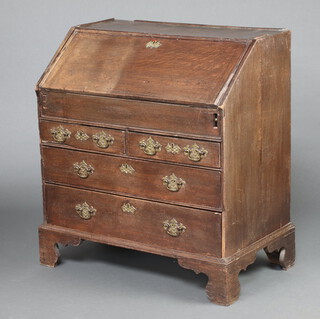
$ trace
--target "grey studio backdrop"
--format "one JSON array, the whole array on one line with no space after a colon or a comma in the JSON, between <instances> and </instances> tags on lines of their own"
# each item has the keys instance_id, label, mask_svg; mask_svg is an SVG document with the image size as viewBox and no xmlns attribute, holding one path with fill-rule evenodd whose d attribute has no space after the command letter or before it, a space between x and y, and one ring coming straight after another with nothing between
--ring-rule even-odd
<instances>
[{"instance_id":1,"label":"grey studio backdrop","mask_svg":"<svg viewBox=\"0 0 320 319\"><path fill-rule=\"evenodd\" d=\"M1 0L0 7L0 99L0 255L0 319L41 318L185 318L318 318L320 287L319 263L320 225L319 206L320 156L319 147L320 123L319 119L320 27L320 2L316 0L274 0L260 1L256 0L166 1L81 0L25 1ZM133 20L138 19L210 24L271 27L283 27L292 30L292 219L297 228L297 260L294 268L286 272L270 266L262 253L258 255L257 262L240 275L241 293L239 301L229 307L222 307L209 303L205 294L206 276L180 268L173 259L87 242L78 247L68 247L61 250L63 264L54 269L40 266L38 260L37 226L42 223L42 205L39 146L36 100L34 89L35 84L66 34L70 26L111 17Z\"/></svg>"}]
</instances>

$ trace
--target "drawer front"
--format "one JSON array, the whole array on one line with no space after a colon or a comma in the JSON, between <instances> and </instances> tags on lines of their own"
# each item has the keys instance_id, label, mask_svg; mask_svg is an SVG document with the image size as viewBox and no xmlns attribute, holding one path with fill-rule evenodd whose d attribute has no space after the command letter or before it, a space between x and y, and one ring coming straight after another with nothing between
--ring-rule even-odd
<instances>
[{"instance_id":1,"label":"drawer front","mask_svg":"<svg viewBox=\"0 0 320 319\"><path fill-rule=\"evenodd\" d=\"M220 136L220 121L217 115L217 110L212 109L160 103L121 99L75 94L68 94L53 92L48 92L44 97L40 98L40 115L46 117L57 117L83 121L93 123L99 123L107 125L116 125L135 128L140 128L189 134L201 136L216 137Z\"/></svg>"},{"instance_id":2,"label":"drawer front","mask_svg":"<svg viewBox=\"0 0 320 319\"><path fill-rule=\"evenodd\" d=\"M174 203L192 205L199 207L217 209L221 208L221 180L220 172L212 170L179 166L180 165L158 163L147 161L104 155L46 147L42 147L43 160L43 176L45 181L113 192Z\"/></svg>"},{"instance_id":3,"label":"drawer front","mask_svg":"<svg viewBox=\"0 0 320 319\"><path fill-rule=\"evenodd\" d=\"M90 191L74 189L68 187L56 186L46 184L45 191L46 219L48 223L77 230L135 241L156 246L209 255L221 258L221 213L204 211L164 204Z\"/></svg>"},{"instance_id":4,"label":"drawer front","mask_svg":"<svg viewBox=\"0 0 320 319\"><path fill-rule=\"evenodd\" d=\"M96 127L92 127L81 125L70 124L50 121L42 121L40 123L40 134L41 142L45 144L56 145L80 149L96 151L109 153L122 154L125 152L125 132L120 130L108 129Z\"/></svg>"},{"instance_id":5,"label":"drawer front","mask_svg":"<svg viewBox=\"0 0 320 319\"><path fill-rule=\"evenodd\" d=\"M177 138L129 132L128 135L128 154L133 156L156 159L180 163L193 164L204 166L219 168L220 166L220 144L215 142L207 142L181 138Z\"/></svg>"}]
</instances>

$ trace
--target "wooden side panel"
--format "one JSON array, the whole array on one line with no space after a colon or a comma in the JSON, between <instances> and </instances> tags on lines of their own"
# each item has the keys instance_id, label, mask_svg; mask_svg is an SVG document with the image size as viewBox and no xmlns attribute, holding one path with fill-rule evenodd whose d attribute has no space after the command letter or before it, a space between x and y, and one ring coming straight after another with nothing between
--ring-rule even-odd
<instances>
[{"instance_id":1,"label":"wooden side panel","mask_svg":"<svg viewBox=\"0 0 320 319\"><path fill-rule=\"evenodd\" d=\"M289 222L289 201L290 187L289 183L290 155L290 34L286 32L275 36L257 40L240 71L223 106L225 110L223 137L224 136L223 162L224 170L223 197L224 204L223 225L223 255L228 256L279 228Z\"/></svg>"},{"instance_id":2,"label":"wooden side panel","mask_svg":"<svg viewBox=\"0 0 320 319\"><path fill-rule=\"evenodd\" d=\"M262 206L264 209L264 217L262 223L273 225L280 227L288 223L290 219L290 197L291 135L291 92L290 88L291 68L290 52L291 40L291 35L289 31L287 32L266 38L262 53L262 68L263 72L262 83L262 171L261 181L262 183L261 194Z\"/></svg>"},{"instance_id":3,"label":"wooden side panel","mask_svg":"<svg viewBox=\"0 0 320 319\"><path fill-rule=\"evenodd\" d=\"M49 224L65 227L72 229L86 232L97 235L102 235L136 241L137 242L170 249L174 249L217 257L221 257L221 213L211 212L135 199L96 192L46 184L45 186L46 206L46 219ZM171 236L167 234L163 223L174 218L186 227L183 233L176 237ZM81 219L75 208L78 204L83 204L85 202L96 210L94 214L90 219ZM122 206L129 203L136 210L130 213L122 210Z\"/></svg>"}]
</instances>

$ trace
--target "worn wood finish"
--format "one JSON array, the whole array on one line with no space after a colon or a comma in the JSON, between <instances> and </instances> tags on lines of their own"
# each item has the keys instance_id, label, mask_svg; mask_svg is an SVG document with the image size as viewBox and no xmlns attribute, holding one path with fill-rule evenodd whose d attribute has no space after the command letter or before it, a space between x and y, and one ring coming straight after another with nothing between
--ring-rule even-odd
<instances>
[{"instance_id":1,"label":"worn wood finish","mask_svg":"<svg viewBox=\"0 0 320 319\"><path fill-rule=\"evenodd\" d=\"M138 157L157 159L172 162L183 163L192 165L203 166L218 168L220 167L220 143L212 142L208 142L196 140L161 136L157 135L136 133L134 132L128 132L128 155ZM188 146L192 147L194 144L198 145L200 150L204 149L207 153L198 161L196 156L196 161L192 160L184 153L184 149ZM141 141L147 141L151 137L155 142L160 143L161 149L154 154L149 155L144 149L140 147Z\"/></svg>"},{"instance_id":2,"label":"worn wood finish","mask_svg":"<svg viewBox=\"0 0 320 319\"><path fill-rule=\"evenodd\" d=\"M112 192L145 198L209 209L217 209L221 208L220 195L221 189L220 172L205 169L177 166L170 164L155 163L139 160L117 157L111 157L107 155L90 154L90 153L58 149L56 148L42 147L43 165L43 177L45 181ZM163 177L172 175L173 174L182 179L186 182L179 191L170 191L163 183ZM94 168L93 174L86 178L80 178L74 170L74 163L81 163L83 161ZM129 164L135 170L131 173L125 173L120 171L121 165Z\"/></svg>"},{"instance_id":3,"label":"worn wood finish","mask_svg":"<svg viewBox=\"0 0 320 319\"><path fill-rule=\"evenodd\" d=\"M43 265L55 266L59 257L57 243L78 245L83 239L176 258L182 267L205 273L208 277L207 294L211 301L223 305L229 305L238 298L240 290L238 274L254 261L257 251L264 249L269 260L287 270L293 266L295 258L295 229L290 219L290 32L283 29L228 27L109 19L75 27L71 29L36 86L40 124L44 203L44 224L39 227L40 260ZM98 130L114 136L114 143L105 149L98 148L91 138ZM66 127L68 131L56 136L59 142L52 142L52 125ZM74 139L79 129L89 135L88 140ZM187 145L191 148L195 144L188 158L184 152ZM179 152L167 152L168 143L171 151L178 144Z\"/></svg>"},{"instance_id":4,"label":"worn wood finish","mask_svg":"<svg viewBox=\"0 0 320 319\"><path fill-rule=\"evenodd\" d=\"M285 29L275 28L263 28L241 27L228 26L210 25L191 24L183 23L162 22L139 20L132 21L109 19L92 23L80 25L78 28L118 32L140 34L145 33L151 36L156 35L168 36L176 38L185 37L197 39L206 38L213 38L222 41L233 39L236 40L251 40L257 37L281 33Z\"/></svg>"},{"instance_id":5,"label":"worn wood finish","mask_svg":"<svg viewBox=\"0 0 320 319\"><path fill-rule=\"evenodd\" d=\"M46 207L46 219L47 223L59 226L66 227L99 235L103 235L126 239L150 245L159 246L170 249L175 249L217 257L221 257L221 213L211 212L164 204L124 197L83 190L77 190L73 188L49 185L45 185ZM186 230L177 237L170 236L164 228L164 221L174 219L186 226ZM74 206L85 202L96 209L95 215L88 220L80 218ZM135 208L134 212L123 211L122 205L129 204ZM208 238L213 239L208 242Z\"/></svg>"},{"instance_id":6,"label":"worn wood finish","mask_svg":"<svg viewBox=\"0 0 320 319\"><path fill-rule=\"evenodd\" d=\"M65 246L69 245L78 246L80 245L82 241L79 237L71 236L65 233L56 233L49 230L39 227L39 245L40 263L45 266L51 267L55 267L59 262L59 256L60 258L58 243Z\"/></svg>"},{"instance_id":7,"label":"worn wood finish","mask_svg":"<svg viewBox=\"0 0 320 319\"><path fill-rule=\"evenodd\" d=\"M196 107L189 107L181 105L177 105L142 101L118 99L86 95L71 94L67 94L59 92L48 92L44 91L40 96L40 111L42 116L46 118L61 118L79 120L89 124L99 123L100 124L117 125L122 127L141 128L166 131L176 134L183 133L195 136L207 136L216 137L220 136L220 125L215 126L215 120L217 111L212 109Z\"/></svg>"},{"instance_id":8,"label":"worn wood finish","mask_svg":"<svg viewBox=\"0 0 320 319\"><path fill-rule=\"evenodd\" d=\"M75 149L79 149L106 153L121 154L125 154L125 132L120 130L108 129L101 127L95 127L82 125L78 125L53 121L43 121L41 120L39 125L40 129L40 138L42 144L47 145L70 148ZM70 133L70 137L65 140L66 141L60 142L55 140L51 132L52 129L59 127L62 126L62 128L67 129ZM102 143L98 144L94 139L94 135L100 136L104 133L108 137L109 135L114 139L110 145L106 147Z\"/></svg>"},{"instance_id":9,"label":"worn wood finish","mask_svg":"<svg viewBox=\"0 0 320 319\"><path fill-rule=\"evenodd\" d=\"M224 181L223 185L224 207L225 212L223 224L224 234L224 256L228 256L269 233L281 227L289 222L290 198L290 67L290 35L287 31L278 36L258 40L247 57L237 77L223 106L225 116L223 122L223 153Z\"/></svg>"},{"instance_id":10,"label":"worn wood finish","mask_svg":"<svg viewBox=\"0 0 320 319\"><path fill-rule=\"evenodd\" d=\"M105 32L95 33L84 30L75 30L60 55L39 85L40 87L66 91L127 97L185 103L190 104L197 103L212 104L231 74L236 68L247 48L247 42L240 42L198 41L167 38L155 39L161 41L161 46L156 49L146 49L146 44L151 40L149 36L139 37L124 35L113 36Z\"/></svg>"},{"instance_id":11,"label":"worn wood finish","mask_svg":"<svg viewBox=\"0 0 320 319\"><path fill-rule=\"evenodd\" d=\"M158 246L134 242L124 239L95 234L63 227L56 226L49 224L44 224L39 227L40 251L41 257L44 265L51 266L56 266L59 255L58 250L53 250L52 247L57 247L57 243L78 245L83 240L87 240L104 243L121 247L134 249L146 252L177 258L180 266L192 270L197 273L205 273L208 277L208 281L206 289L207 295L210 301L221 305L228 306L238 299L240 292L240 287L238 277L240 271L245 269L254 262L257 252L264 248L266 252L270 251L279 250L285 248L288 253L284 259L288 268L293 265L294 249L294 226L290 223L239 251L235 254L226 258L218 258L207 256L201 254L166 248Z\"/></svg>"},{"instance_id":12,"label":"worn wood finish","mask_svg":"<svg viewBox=\"0 0 320 319\"><path fill-rule=\"evenodd\" d=\"M294 265L295 261L295 234L293 230L285 235L278 239L273 242L269 243L267 247L264 248L268 258L271 263L280 265L284 270L288 270Z\"/></svg>"}]
</instances>

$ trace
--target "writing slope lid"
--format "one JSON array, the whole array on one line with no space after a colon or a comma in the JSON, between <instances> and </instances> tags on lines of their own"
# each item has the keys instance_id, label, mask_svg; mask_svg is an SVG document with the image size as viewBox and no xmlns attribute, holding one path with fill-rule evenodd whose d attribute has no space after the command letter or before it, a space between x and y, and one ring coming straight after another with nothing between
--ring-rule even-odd
<instances>
[{"instance_id":1,"label":"writing slope lid","mask_svg":"<svg viewBox=\"0 0 320 319\"><path fill-rule=\"evenodd\" d=\"M171 102L176 103L213 105L219 94L227 85L231 79L248 46L248 41L220 41L212 39L198 39L166 37L157 36L153 37L143 34L133 34L109 32L92 32L79 29L75 29L45 73L39 85L39 88L61 90L86 94L94 94L118 97ZM157 42L149 44L152 40Z\"/></svg>"}]
</instances>

